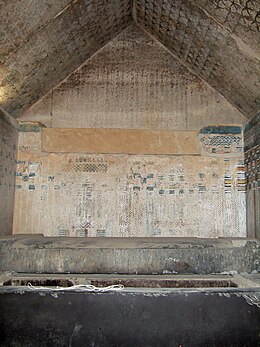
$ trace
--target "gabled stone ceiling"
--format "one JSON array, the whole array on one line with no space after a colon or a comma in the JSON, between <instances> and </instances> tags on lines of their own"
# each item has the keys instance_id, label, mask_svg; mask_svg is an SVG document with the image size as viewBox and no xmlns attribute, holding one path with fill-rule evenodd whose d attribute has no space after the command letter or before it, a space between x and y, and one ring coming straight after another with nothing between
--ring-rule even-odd
<instances>
[{"instance_id":1,"label":"gabled stone ceiling","mask_svg":"<svg viewBox=\"0 0 260 347\"><path fill-rule=\"evenodd\" d=\"M129 25L132 20L132 5L130 0L111 1L107 0L95 0L91 1L77 0L72 1L64 0L5 0L0 2L0 104L14 116L18 115L36 101L102 47Z\"/></svg>"},{"instance_id":2,"label":"gabled stone ceiling","mask_svg":"<svg viewBox=\"0 0 260 347\"><path fill-rule=\"evenodd\" d=\"M206 81L221 94L232 104L249 117L254 115L260 107L260 85L259 81L260 75L260 54L255 51L259 48L259 29L260 13L260 1L226 0L212 0L208 1L202 0L135 0L135 8L137 21L152 35L164 45L196 74ZM246 2L251 9L248 13L244 8Z\"/></svg>"},{"instance_id":3,"label":"gabled stone ceiling","mask_svg":"<svg viewBox=\"0 0 260 347\"><path fill-rule=\"evenodd\" d=\"M157 39L175 56L193 72L206 81L219 92L234 106L249 118L260 110L260 37L259 33L260 21L260 0L254 0L125 0L54 0L33 1L25 0L0 1L0 105L16 117L44 95L124 29L134 20L147 32Z\"/></svg>"}]
</instances>

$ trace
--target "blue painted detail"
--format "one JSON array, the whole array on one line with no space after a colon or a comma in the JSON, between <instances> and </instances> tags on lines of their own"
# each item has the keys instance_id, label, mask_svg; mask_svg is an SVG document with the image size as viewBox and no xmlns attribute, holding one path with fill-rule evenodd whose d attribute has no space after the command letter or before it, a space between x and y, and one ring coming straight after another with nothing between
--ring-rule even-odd
<instances>
[{"instance_id":1,"label":"blue painted detail","mask_svg":"<svg viewBox=\"0 0 260 347\"><path fill-rule=\"evenodd\" d=\"M206 186L202 185L204 186L200 185L197 187L199 188L199 192L206 192Z\"/></svg>"},{"instance_id":2,"label":"blue painted detail","mask_svg":"<svg viewBox=\"0 0 260 347\"><path fill-rule=\"evenodd\" d=\"M241 134L242 132L242 127L238 126L207 126L209 127L205 127L200 130L200 134L221 134L219 135L231 134L235 135L236 134Z\"/></svg>"},{"instance_id":3,"label":"blue painted detail","mask_svg":"<svg viewBox=\"0 0 260 347\"><path fill-rule=\"evenodd\" d=\"M18 132L41 132L41 129L46 126L44 126L44 125L40 123L32 124L20 123L18 130Z\"/></svg>"}]
</instances>

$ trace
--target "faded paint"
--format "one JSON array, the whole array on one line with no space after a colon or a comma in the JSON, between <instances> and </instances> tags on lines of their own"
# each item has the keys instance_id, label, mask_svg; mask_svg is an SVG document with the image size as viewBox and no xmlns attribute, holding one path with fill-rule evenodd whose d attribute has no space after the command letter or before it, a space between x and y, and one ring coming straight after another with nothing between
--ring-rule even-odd
<instances>
[{"instance_id":1,"label":"faded paint","mask_svg":"<svg viewBox=\"0 0 260 347\"><path fill-rule=\"evenodd\" d=\"M199 129L210 124L220 124L245 123L247 119L206 83L191 73L157 42L137 27L132 25L102 49L41 100L24 113L20 120L39 120L49 127L68 128L122 128L166 130L190 130Z\"/></svg>"},{"instance_id":2,"label":"faded paint","mask_svg":"<svg viewBox=\"0 0 260 347\"><path fill-rule=\"evenodd\" d=\"M237 152L235 157L228 157L226 152L221 156L213 155L205 157L201 156L118 155L109 154L103 155L93 154L89 155L76 153L58 154L41 152L41 134L37 132L20 132L17 170L14 233L42 233L47 236L132 236L211 237L245 237L245 189L243 159L243 152ZM229 140L225 142L226 134L220 134L219 147L231 148Z\"/></svg>"},{"instance_id":3,"label":"faded paint","mask_svg":"<svg viewBox=\"0 0 260 347\"><path fill-rule=\"evenodd\" d=\"M201 154L204 156L221 157L225 156L227 158L233 157L242 158L243 154L244 146L242 128L239 126L231 125L233 126L213 126L205 127L200 131L199 136L201 147ZM244 169L241 170L244 172Z\"/></svg>"},{"instance_id":4,"label":"faded paint","mask_svg":"<svg viewBox=\"0 0 260 347\"><path fill-rule=\"evenodd\" d=\"M163 131L132 129L49 129L47 128L42 130L42 151L53 153L69 153L102 154L106 153L111 154L169 154L167 155L176 154L180 155L189 154L198 155L200 152L198 135L198 131Z\"/></svg>"},{"instance_id":5,"label":"faded paint","mask_svg":"<svg viewBox=\"0 0 260 347\"><path fill-rule=\"evenodd\" d=\"M245 130L245 158L247 177L247 224L248 232L249 236L254 237L260 238L260 114L258 114L246 125Z\"/></svg>"}]
</instances>

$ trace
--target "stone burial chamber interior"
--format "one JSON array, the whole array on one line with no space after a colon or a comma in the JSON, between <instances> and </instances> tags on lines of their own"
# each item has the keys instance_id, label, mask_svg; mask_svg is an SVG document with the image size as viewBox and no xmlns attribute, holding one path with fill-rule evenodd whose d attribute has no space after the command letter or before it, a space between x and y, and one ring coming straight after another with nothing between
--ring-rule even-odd
<instances>
[{"instance_id":1,"label":"stone burial chamber interior","mask_svg":"<svg viewBox=\"0 0 260 347\"><path fill-rule=\"evenodd\" d=\"M0 3L0 334L0 346L256 346L260 344L260 84L260 4L258 0L243 1L215 0L61 0L29 1L12 0ZM90 291L79 290L81 285L94 286Z\"/></svg>"}]
</instances>

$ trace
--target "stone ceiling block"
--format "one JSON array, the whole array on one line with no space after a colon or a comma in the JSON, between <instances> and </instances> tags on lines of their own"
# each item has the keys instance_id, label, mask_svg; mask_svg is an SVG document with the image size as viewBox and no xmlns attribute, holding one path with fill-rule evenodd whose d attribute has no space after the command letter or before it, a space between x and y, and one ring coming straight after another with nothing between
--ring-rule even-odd
<instances>
[{"instance_id":1,"label":"stone ceiling block","mask_svg":"<svg viewBox=\"0 0 260 347\"><path fill-rule=\"evenodd\" d=\"M131 2L127 0L116 1L100 0L91 1L77 0L71 1L68 6L64 0L64 10L57 14L58 6L54 6L52 16L49 21L35 23L33 29L26 27L18 36L16 32L21 30L16 26L22 21L20 11L13 10L8 16L8 22L1 21L0 30L9 33L8 41L12 41L13 36L17 43L11 47L6 44L5 53L1 53L0 80L0 104L8 111L15 116L32 104L68 75L76 68L129 25L132 21L131 10ZM27 21L31 20L41 10L37 8L39 1L30 2ZM12 1L18 5L19 1Z\"/></svg>"},{"instance_id":2,"label":"stone ceiling block","mask_svg":"<svg viewBox=\"0 0 260 347\"><path fill-rule=\"evenodd\" d=\"M259 28L260 4L258 0L121 0L114 1L104 0L46 0L42 1L12 0L6 1L0 0L0 105L14 116L18 116L38 100L122 31L134 20L162 44L176 57L194 73L203 79L220 93L234 106L249 118L256 114L260 108L260 77Z\"/></svg>"},{"instance_id":3,"label":"stone ceiling block","mask_svg":"<svg viewBox=\"0 0 260 347\"><path fill-rule=\"evenodd\" d=\"M197 5L196 1L182 0L135 0L134 5L137 22L141 25L153 36L159 41L183 63L188 67L197 75L207 82L221 94L232 104L249 118L258 112L260 105L260 85L259 81L260 71L259 56L239 38L234 38L230 31L220 24L211 16L206 13L205 9ZM244 39L246 29L240 31ZM251 42L256 40L254 33Z\"/></svg>"}]
</instances>

